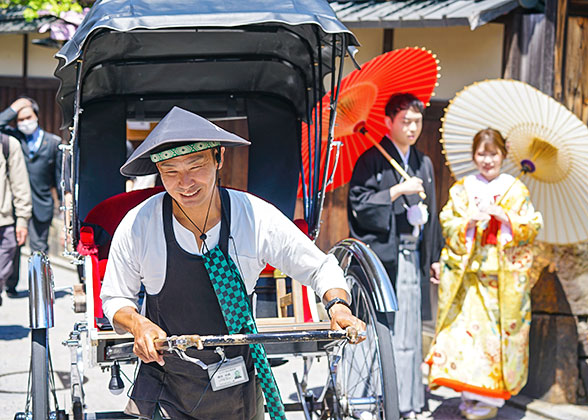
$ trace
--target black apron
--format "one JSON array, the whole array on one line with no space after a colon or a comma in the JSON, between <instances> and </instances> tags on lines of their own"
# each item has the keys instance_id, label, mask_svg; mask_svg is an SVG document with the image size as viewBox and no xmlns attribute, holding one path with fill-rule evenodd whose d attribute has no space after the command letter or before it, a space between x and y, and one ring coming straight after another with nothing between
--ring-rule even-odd
<instances>
[{"instance_id":1,"label":"black apron","mask_svg":"<svg viewBox=\"0 0 588 420\"><path fill-rule=\"evenodd\" d=\"M161 366L155 362L141 364L126 412L144 418L153 418L156 407L160 406L164 414L175 420L190 419L206 420L233 419L250 420L256 413L255 372L249 346L225 346L224 351L227 358L242 356L246 363L249 379L247 383L216 391L210 389L208 373L199 366L181 359L174 353L164 353L165 366ZM229 334L202 257L188 253L179 246L175 238L172 223L172 199L167 193L163 200L163 219L167 253L166 276L162 290L156 295L146 294L146 317L162 328L169 336L187 334L214 335ZM228 241L230 225L230 206L228 194L221 194L222 216L219 245L221 251L228 257ZM187 349L187 355L199 359L208 365L219 362L221 358L211 349L199 350Z\"/></svg>"}]
</instances>

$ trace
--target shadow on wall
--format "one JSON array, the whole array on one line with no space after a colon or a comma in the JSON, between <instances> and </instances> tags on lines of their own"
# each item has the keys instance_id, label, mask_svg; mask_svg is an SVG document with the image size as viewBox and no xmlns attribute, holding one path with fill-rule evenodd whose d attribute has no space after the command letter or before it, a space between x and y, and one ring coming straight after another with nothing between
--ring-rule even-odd
<instances>
[{"instance_id":1,"label":"shadow on wall","mask_svg":"<svg viewBox=\"0 0 588 420\"><path fill-rule=\"evenodd\" d=\"M548 266L542 270L538 280L531 290L532 314L532 320L529 341L529 376L527 384L520 393L552 403L569 404L576 404L579 384L578 351L578 332L575 318L560 281L555 271L551 271Z\"/></svg>"}]
</instances>

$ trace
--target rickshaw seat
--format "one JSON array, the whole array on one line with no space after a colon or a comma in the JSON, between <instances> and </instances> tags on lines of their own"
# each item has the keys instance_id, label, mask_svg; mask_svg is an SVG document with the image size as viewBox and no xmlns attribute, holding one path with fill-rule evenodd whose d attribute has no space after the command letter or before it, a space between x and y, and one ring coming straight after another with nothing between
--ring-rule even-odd
<instances>
[{"instance_id":1,"label":"rickshaw seat","mask_svg":"<svg viewBox=\"0 0 588 420\"><path fill-rule=\"evenodd\" d=\"M122 193L109 198L96 205L88 214L80 231L80 240L78 246L78 252L82 255L91 257L92 266L92 290L94 323L97 329L101 329L101 323L96 321L104 318L100 296L101 287L107 263L111 239L120 222L129 211L148 198L164 190L163 187L155 187L146 189ZM286 294L285 275L268 264L261 274L260 277L273 277L276 281L276 299L278 307L278 318L287 318L287 306L292 305L294 309L294 321L298 323L319 321L315 311L311 310L315 305L312 291L292 279L292 292ZM306 222L300 218L293 222L307 235L308 231ZM98 235L96 230L103 230L106 235Z\"/></svg>"},{"instance_id":2,"label":"rickshaw seat","mask_svg":"<svg viewBox=\"0 0 588 420\"><path fill-rule=\"evenodd\" d=\"M94 326L100 330L101 324L95 321L104 318L100 296L101 286L106 268L111 239L120 222L129 211L148 198L164 190L162 186L122 193L109 198L96 205L88 214L80 231L80 240L77 248L79 255L91 257L91 280L93 307ZM100 239L97 238L98 231L103 231ZM86 289L90 286L86 282Z\"/></svg>"},{"instance_id":3,"label":"rickshaw seat","mask_svg":"<svg viewBox=\"0 0 588 420\"><path fill-rule=\"evenodd\" d=\"M160 192L164 191L164 187L158 186L156 187L121 193L111 197L99 203L92 209L88 213L84 221L85 224L98 226L102 229L112 238L117 227L126 214L133 208L148 198ZM98 244L98 251L99 259L107 258L110 245L110 239L105 244Z\"/></svg>"}]
</instances>

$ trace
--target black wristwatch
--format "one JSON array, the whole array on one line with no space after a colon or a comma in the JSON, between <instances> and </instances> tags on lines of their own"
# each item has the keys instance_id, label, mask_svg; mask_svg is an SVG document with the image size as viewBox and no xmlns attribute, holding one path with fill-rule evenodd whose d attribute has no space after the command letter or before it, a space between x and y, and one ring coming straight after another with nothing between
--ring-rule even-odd
<instances>
[{"instance_id":1,"label":"black wristwatch","mask_svg":"<svg viewBox=\"0 0 588 420\"><path fill-rule=\"evenodd\" d=\"M325 309L330 320L331 318L330 314L329 312L332 306L339 303L344 305L350 309L350 305L348 302L341 298L335 297L337 298L332 299L325 304Z\"/></svg>"}]
</instances>

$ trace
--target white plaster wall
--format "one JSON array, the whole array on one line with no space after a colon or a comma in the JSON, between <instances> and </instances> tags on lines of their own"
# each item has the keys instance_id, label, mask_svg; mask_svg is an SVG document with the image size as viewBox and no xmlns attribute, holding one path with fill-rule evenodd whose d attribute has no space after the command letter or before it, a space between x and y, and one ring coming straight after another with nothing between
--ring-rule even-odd
<instances>
[{"instance_id":1,"label":"white plaster wall","mask_svg":"<svg viewBox=\"0 0 588 420\"><path fill-rule=\"evenodd\" d=\"M358 63L362 64L383 53L384 29L376 28L373 29L369 28L357 28L352 30L352 31L360 43L360 47L358 47L358 51L355 57ZM345 59L344 74L345 76L355 69L353 64L350 59Z\"/></svg>"},{"instance_id":2,"label":"white plaster wall","mask_svg":"<svg viewBox=\"0 0 588 420\"><path fill-rule=\"evenodd\" d=\"M352 31L360 44L355 59L360 65L383 53L384 29L378 28L355 28ZM351 72L356 69L352 61L347 57L344 62L343 78ZM330 90L330 83L331 79L330 74L324 78L324 82L327 91Z\"/></svg>"},{"instance_id":3,"label":"white plaster wall","mask_svg":"<svg viewBox=\"0 0 588 420\"><path fill-rule=\"evenodd\" d=\"M467 27L456 26L429 28L404 28L394 29L393 38L394 48L413 47L424 47L436 54L440 62L440 74L439 85L435 91L435 98L446 100L450 99L465 86L477 81L501 77L503 40L504 33L503 24L487 24L472 31ZM383 53L384 30L377 28L354 28L353 31L361 45L356 56L357 61L362 64ZM351 61L346 58L344 68L344 75L348 74L355 69ZM330 79L326 78L327 84Z\"/></svg>"},{"instance_id":4,"label":"white plaster wall","mask_svg":"<svg viewBox=\"0 0 588 420\"><path fill-rule=\"evenodd\" d=\"M28 71L30 77L53 77L53 74L58 63L58 60L53 57L55 53L57 53L58 49L45 47L32 44L32 40L38 38L47 38L49 34L29 34L29 58Z\"/></svg>"},{"instance_id":5,"label":"white plaster wall","mask_svg":"<svg viewBox=\"0 0 588 420\"><path fill-rule=\"evenodd\" d=\"M23 46L23 35L3 34L0 37L0 76L22 76L22 66L23 58L22 54Z\"/></svg>"},{"instance_id":6,"label":"white plaster wall","mask_svg":"<svg viewBox=\"0 0 588 420\"><path fill-rule=\"evenodd\" d=\"M16 35L12 34L0 35L0 76L15 76L20 77L23 73L22 65L23 61L23 41L24 35L20 34ZM58 62L53 56L57 51L57 49L39 46L32 43L32 40L38 38L45 38L49 35L43 34L29 34L28 51L28 75L31 77L53 77L53 73Z\"/></svg>"},{"instance_id":7,"label":"white plaster wall","mask_svg":"<svg viewBox=\"0 0 588 420\"><path fill-rule=\"evenodd\" d=\"M441 62L441 76L436 93L437 99L449 99L465 86L475 81L500 77L502 60L503 26L499 24L487 24L473 31L466 27L412 28L394 29L394 48L413 46L425 47L433 51ZM22 76L22 45L23 35L0 35L0 76ZM44 34L29 34L29 62L28 71L30 77L52 77L57 61L53 57L57 50L32 44L32 39L46 37ZM361 45L356 56L357 61L361 64L382 53L383 49L384 29L357 28L353 30ZM344 75L355 69L348 58L345 63Z\"/></svg>"},{"instance_id":8,"label":"white plaster wall","mask_svg":"<svg viewBox=\"0 0 588 420\"><path fill-rule=\"evenodd\" d=\"M501 77L503 38L503 24L487 24L472 31L466 27L412 28L394 29L394 48L418 46L427 48L437 55L441 66L439 84L435 91L435 98L440 99L451 99L455 94L466 86L476 81Z\"/></svg>"}]
</instances>

